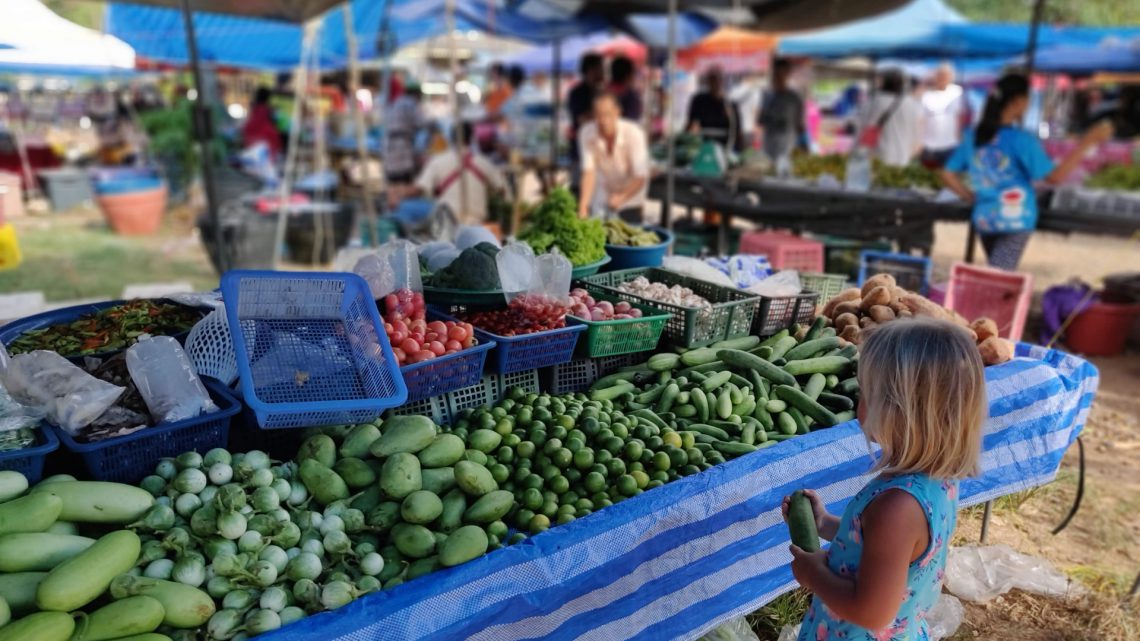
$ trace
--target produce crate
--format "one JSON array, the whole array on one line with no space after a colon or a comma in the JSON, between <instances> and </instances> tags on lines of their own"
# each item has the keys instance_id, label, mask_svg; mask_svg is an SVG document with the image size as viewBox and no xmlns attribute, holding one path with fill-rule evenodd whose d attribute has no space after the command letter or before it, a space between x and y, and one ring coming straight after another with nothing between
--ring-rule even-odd
<instances>
[{"instance_id":1,"label":"produce crate","mask_svg":"<svg viewBox=\"0 0 1140 641\"><path fill-rule=\"evenodd\" d=\"M388 410L387 415L421 415L431 418L437 425L446 425L452 422L453 414L449 411L446 396L440 395L410 401L398 407Z\"/></svg>"},{"instance_id":2,"label":"produce crate","mask_svg":"<svg viewBox=\"0 0 1140 641\"><path fill-rule=\"evenodd\" d=\"M598 377L596 364L593 359L585 358L579 358L550 368L550 383L547 390L552 394L564 394L584 391Z\"/></svg>"},{"instance_id":3,"label":"produce crate","mask_svg":"<svg viewBox=\"0 0 1140 641\"><path fill-rule=\"evenodd\" d=\"M356 423L372 420L387 408L400 405L407 399L407 390L367 283L358 275L346 273L300 273L234 270L222 276L222 291L238 364L243 398L255 413L259 427L270 429Z\"/></svg>"},{"instance_id":4,"label":"produce crate","mask_svg":"<svg viewBox=\"0 0 1140 641\"><path fill-rule=\"evenodd\" d=\"M1020 341L1023 332L1033 293L1033 275L956 262L951 268L944 304L946 308L957 312L971 321L981 317L988 317L996 321L1000 337L1013 341Z\"/></svg>"},{"instance_id":5,"label":"produce crate","mask_svg":"<svg viewBox=\"0 0 1140 641\"><path fill-rule=\"evenodd\" d=\"M872 240L866 241L822 234L811 234L812 238L822 243L824 247L824 271L833 274L844 274L848 280L855 282L858 278L861 252L865 250L888 252L893 251L893 244L886 240Z\"/></svg>"},{"instance_id":6,"label":"produce crate","mask_svg":"<svg viewBox=\"0 0 1140 641\"><path fill-rule=\"evenodd\" d=\"M751 231L743 234L740 243L740 254L765 255L773 267L780 270L789 269L801 271L819 272L824 270L823 247L821 243L784 232L774 231Z\"/></svg>"},{"instance_id":7,"label":"produce crate","mask_svg":"<svg viewBox=\"0 0 1140 641\"><path fill-rule=\"evenodd\" d=\"M229 450L236 452L247 452L253 450L263 451L275 460L292 460L304 440L307 430L303 428L280 430L263 430L258 426L256 416L251 409L243 404L241 412L232 420L229 438ZM231 390L237 397L238 392Z\"/></svg>"},{"instance_id":8,"label":"produce crate","mask_svg":"<svg viewBox=\"0 0 1140 641\"><path fill-rule=\"evenodd\" d=\"M571 325L558 329L541 331L519 336L509 337L491 333L475 326L475 335L480 342L495 342L496 348L488 360L489 368L500 374L528 371L563 363L572 359L577 342L586 329L585 325ZM444 320L458 320L453 316L433 309ZM449 311L453 314L464 311L463 307L452 307Z\"/></svg>"},{"instance_id":9,"label":"produce crate","mask_svg":"<svg viewBox=\"0 0 1140 641\"><path fill-rule=\"evenodd\" d=\"M227 387L213 379L206 377L202 381L218 409L212 413L190 419L145 428L124 436L111 438L93 443L79 443L62 429L53 426L64 447L82 458L91 477L96 480L135 483L150 473L155 463L165 457L172 457L191 450L204 453L211 449L228 446L231 419L241 411L241 403L231 395Z\"/></svg>"},{"instance_id":10,"label":"produce crate","mask_svg":"<svg viewBox=\"0 0 1140 641\"><path fill-rule=\"evenodd\" d=\"M642 352L619 355L595 359L597 377L605 376L622 368L645 363L655 352L653 351Z\"/></svg>"},{"instance_id":11,"label":"produce crate","mask_svg":"<svg viewBox=\"0 0 1140 641\"><path fill-rule=\"evenodd\" d=\"M502 397L506 390L512 387L520 387L528 392L541 393L539 373L537 369L531 369L505 374L501 374L494 377L495 385L495 390L492 402L496 401Z\"/></svg>"},{"instance_id":12,"label":"produce crate","mask_svg":"<svg viewBox=\"0 0 1140 641\"><path fill-rule=\"evenodd\" d=\"M400 370L408 390L408 402L415 402L437 396L478 383L482 377L487 354L495 345L495 341L485 341L473 347L418 363L404 366Z\"/></svg>"},{"instance_id":13,"label":"produce crate","mask_svg":"<svg viewBox=\"0 0 1140 641\"><path fill-rule=\"evenodd\" d=\"M659 308L670 312L674 315L666 322L662 335L665 342L689 348L704 346L720 340L745 336L750 333L754 317L760 300L754 295L659 268L636 268L598 274L581 280L587 290L612 295L630 302ZM617 287L621 284L632 280L642 275L651 281L687 287L710 302L713 306L709 311L669 304L620 291Z\"/></svg>"},{"instance_id":14,"label":"produce crate","mask_svg":"<svg viewBox=\"0 0 1140 641\"><path fill-rule=\"evenodd\" d=\"M52 428L45 424L36 430L36 439L34 444L28 447L15 450L0 452L0 470L18 472L24 475L30 484L35 484L42 478L44 465L48 455L59 448L60 443Z\"/></svg>"},{"instance_id":15,"label":"produce crate","mask_svg":"<svg viewBox=\"0 0 1140 641\"><path fill-rule=\"evenodd\" d=\"M908 254L892 253L865 250L861 252L858 283L860 287L867 279L875 274L884 273L892 275L900 287L925 295L928 291L931 278L931 261L929 257L913 256Z\"/></svg>"},{"instance_id":16,"label":"produce crate","mask_svg":"<svg viewBox=\"0 0 1140 641\"><path fill-rule=\"evenodd\" d=\"M620 319L601 321L594 321L566 315L566 323L574 325L583 325L587 328L584 341L579 341L577 353L590 357L601 357L656 349L666 324L673 315L669 312L646 304L630 303L642 312L642 318ZM610 295L595 293L592 298L612 302L620 302L620 298Z\"/></svg>"},{"instance_id":17,"label":"produce crate","mask_svg":"<svg viewBox=\"0 0 1140 641\"><path fill-rule=\"evenodd\" d=\"M817 303L821 300L819 293L812 291L805 291L793 296L777 297L760 296L760 307L752 328L753 334L759 336L770 336L785 328L789 329L798 324L810 324L815 319Z\"/></svg>"},{"instance_id":18,"label":"produce crate","mask_svg":"<svg viewBox=\"0 0 1140 641\"><path fill-rule=\"evenodd\" d=\"M445 407L449 417L453 418L464 409L475 408L494 403L499 397L499 385L497 375L486 375L473 385L445 394L444 401Z\"/></svg>"},{"instance_id":19,"label":"produce crate","mask_svg":"<svg viewBox=\"0 0 1140 641\"><path fill-rule=\"evenodd\" d=\"M847 281L847 276L843 274L801 272L799 276L803 290L819 293L819 302L823 303L834 297L844 289Z\"/></svg>"}]
</instances>

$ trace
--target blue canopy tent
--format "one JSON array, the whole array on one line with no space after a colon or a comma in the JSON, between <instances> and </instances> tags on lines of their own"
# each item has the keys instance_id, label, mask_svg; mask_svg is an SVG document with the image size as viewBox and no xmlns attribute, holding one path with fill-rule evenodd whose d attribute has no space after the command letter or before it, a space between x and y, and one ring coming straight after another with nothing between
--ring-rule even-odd
<instances>
[{"instance_id":1,"label":"blue canopy tent","mask_svg":"<svg viewBox=\"0 0 1140 641\"><path fill-rule=\"evenodd\" d=\"M1044 72L1063 73L1073 75L1087 75L1099 72L1112 72L1125 73L1140 72L1140 40L1127 43L1117 41L1093 47L1062 46L1042 50L1035 57L1036 68Z\"/></svg>"},{"instance_id":2,"label":"blue canopy tent","mask_svg":"<svg viewBox=\"0 0 1140 641\"><path fill-rule=\"evenodd\" d=\"M1025 54L1033 30L1031 25L1006 24L994 23L986 24L969 23L944 25L941 29L938 40L943 54L947 57L1010 57ZM1128 40L1140 36L1140 27L1088 27L1039 25L1036 46L1042 53L1045 49L1060 47L1094 47L1108 39Z\"/></svg>"},{"instance_id":3,"label":"blue canopy tent","mask_svg":"<svg viewBox=\"0 0 1140 641\"><path fill-rule=\"evenodd\" d=\"M967 22L964 17L940 0L916 0L893 11L833 28L782 38L777 49L781 54L835 58L855 56L904 58L920 56L939 47L943 27L949 24L961 24Z\"/></svg>"}]
</instances>

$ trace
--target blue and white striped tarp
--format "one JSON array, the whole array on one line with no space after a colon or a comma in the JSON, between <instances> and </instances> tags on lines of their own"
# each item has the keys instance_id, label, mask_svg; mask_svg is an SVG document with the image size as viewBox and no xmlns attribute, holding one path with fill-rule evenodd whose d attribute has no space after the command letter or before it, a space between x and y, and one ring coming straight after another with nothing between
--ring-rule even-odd
<instances>
[{"instance_id":1,"label":"blue and white striped tarp","mask_svg":"<svg viewBox=\"0 0 1140 641\"><path fill-rule=\"evenodd\" d=\"M798 488L816 488L835 513L869 480L870 452L858 425L851 423L800 437L675 482L471 562L359 600L337 611L314 616L259 638L269 641L487 640L502 641L584 639L602 641L625 639L661 641L694 639L725 620L751 612L795 586L789 569L788 534L778 511L783 496ZM1099 382L1096 368L1075 356L1019 344L1015 361L986 369L990 411L984 440L983 475L961 484L961 503L969 505L1052 481L1065 451L1083 428Z\"/></svg>"}]
</instances>

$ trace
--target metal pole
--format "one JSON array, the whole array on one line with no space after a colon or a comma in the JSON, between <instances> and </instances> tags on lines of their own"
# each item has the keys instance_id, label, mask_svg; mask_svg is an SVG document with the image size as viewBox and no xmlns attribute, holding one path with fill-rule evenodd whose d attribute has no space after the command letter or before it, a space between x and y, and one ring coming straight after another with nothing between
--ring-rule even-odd
<instances>
[{"instance_id":1,"label":"metal pole","mask_svg":"<svg viewBox=\"0 0 1140 641\"><path fill-rule=\"evenodd\" d=\"M189 0L181 0L180 4L187 43L189 58L196 94L192 107L193 121L193 134L200 147L200 159L207 215L211 222L220 272L224 273L229 267L229 257L223 246L224 240L218 208L217 196L211 157L211 144L213 137L213 129L209 107L204 104L205 100L204 85L197 46L193 16Z\"/></svg>"},{"instance_id":2,"label":"metal pole","mask_svg":"<svg viewBox=\"0 0 1140 641\"><path fill-rule=\"evenodd\" d=\"M1029 77L1033 74L1035 67L1035 58L1038 47L1039 33L1041 23L1043 19L1043 13L1045 6L1047 0L1035 0L1032 16L1027 46L1025 75Z\"/></svg>"},{"instance_id":3,"label":"metal pole","mask_svg":"<svg viewBox=\"0 0 1140 641\"><path fill-rule=\"evenodd\" d=\"M553 174L558 171L558 152L560 137L561 82L562 50L561 52L562 43L561 39L556 39L553 44L553 64L551 81L553 90L552 128L550 146L550 170Z\"/></svg>"},{"instance_id":4,"label":"metal pole","mask_svg":"<svg viewBox=\"0 0 1140 641\"><path fill-rule=\"evenodd\" d=\"M676 153L674 135L674 125L673 100L676 95L676 87L673 85L676 67L676 51L678 0L669 0L668 7L669 14L667 46L668 50L666 80L668 87L667 97L668 107L665 111L666 120L665 125L665 133L667 141L666 191L663 205L661 223L664 228L671 229L671 211L674 199L675 181L674 171Z\"/></svg>"},{"instance_id":5,"label":"metal pole","mask_svg":"<svg viewBox=\"0 0 1140 641\"><path fill-rule=\"evenodd\" d=\"M455 130L456 151L458 155L460 176L459 180L461 212L453 212L459 220L463 220L467 213L468 207L468 191L465 176L464 160L468 141L465 140L459 96L457 90L457 83L459 79L459 70L457 44L455 39L456 21L456 0L446 0L446 26L448 34L449 63L452 77L450 95L452 106Z\"/></svg>"},{"instance_id":6,"label":"metal pole","mask_svg":"<svg viewBox=\"0 0 1140 641\"><path fill-rule=\"evenodd\" d=\"M980 543L984 544L987 542L988 532L992 510L992 500L985 502L981 526L980 537Z\"/></svg>"},{"instance_id":7,"label":"metal pole","mask_svg":"<svg viewBox=\"0 0 1140 641\"><path fill-rule=\"evenodd\" d=\"M360 88L360 73L358 55L358 44L354 30L353 3L346 3L343 8L348 58L348 85L350 96L350 102L356 135L356 149L361 167L360 174L363 197L363 210L368 222L370 235L370 246L378 245L379 232L374 202L372 196L370 181L370 158L367 151L365 137L365 121L363 112L357 99L357 94Z\"/></svg>"},{"instance_id":8,"label":"metal pole","mask_svg":"<svg viewBox=\"0 0 1140 641\"><path fill-rule=\"evenodd\" d=\"M288 218L290 214L289 197L291 193L292 179L295 173L300 142L300 134L304 126L303 119L303 104L307 97L309 56L311 55L320 21L311 21L305 25L301 53L301 59L294 75L294 100L288 142L286 149L286 160L278 190L278 218L276 222L273 263L275 269L280 268Z\"/></svg>"}]
</instances>

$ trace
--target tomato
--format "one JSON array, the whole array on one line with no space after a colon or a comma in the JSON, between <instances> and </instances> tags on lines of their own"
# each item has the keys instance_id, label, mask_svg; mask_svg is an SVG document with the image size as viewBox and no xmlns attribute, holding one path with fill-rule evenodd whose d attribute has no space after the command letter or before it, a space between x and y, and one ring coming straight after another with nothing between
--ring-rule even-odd
<instances>
[{"instance_id":1,"label":"tomato","mask_svg":"<svg viewBox=\"0 0 1140 641\"><path fill-rule=\"evenodd\" d=\"M459 342L463 342L468 337L469 333L465 327L461 325L452 325L447 332L447 337L452 340Z\"/></svg>"},{"instance_id":2,"label":"tomato","mask_svg":"<svg viewBox=\"0 0 1140 641\"><path fill-rule=\"evenodd\" d=\"M389 335L390 343L395 346L401 344L408 336L406 332L400 331L390 332Z\"/></svg>"},{"instance_id":3,"label":"tomato","mask_svg":"<svg viewBox=\"0 0 1140 641\"><path fill-rule=\"evenodd\" d=\"M409 363L417 363L430 360L436 357L435 353L428 349L425 349L409 357Z\"/></svg>"},{"instance_id":4,"label":"tomato","mask_svg":"<svg viewBox=\"0 0 1140 641\"><path fill-rule=\"evenodd\" d=\"M430 343L430 342L438 340L439 336L436 332L432 331L428 331L425 335L425 343Z\"/></svg>"},{"instance_id":5,"label":"tomato","mask_svg":"<svg viewBox=\"0 0 1140 641\"><path fill-rule=\"evenodd\" d=\"M426 332L427 324L425 320L421 318L413 320L409 326L412 331L421 333L421 334Z\"/></svg>"},{"instance_id":6,"label":"tomato","mask_svg":"<svg viewBox=\"0 0 1140 641\"><path fill-rule=\"evenodd\" d=\"M399 364L403 364L407 358L406 354L403 349L398 347L394 347L392 351L394 356Z\"/></svg>"},{"instance_id":7,"label":"tomato","mask_svg":"<svg viewBox=\"0 0 1140 641\"><path fill-rule=\"evenodd\" d=\"M384 322L384 329L386 334L390 335L393 333L394 329L392 324L388 322Z\"/></svg>"},{"instance_id":8,"label":"tomato","mask_svg":"<svg viewBox=\"0 0 1140 641\"><path fill-rule=\"evenodd\" d=\"M392 324L393 328L396 332L400 332L407 336L409 329L407 324L402 320L395 320Z\"/></svg>"},{"instance_id":9,"label":"tomato","mask_svg":"<svg viewBox=\"0 0 1140 641\"><path fill-rule=\"evenodd\" d=\"M448 330L446 324L442 321L431 321L427 326L429 331L441 335L446 335Z\"/></svg>"},{"instance_id":10,"label":"tomato","mask_svg":"<svg viewBox=\"0 0 1140 641\"><path fill-rule=\"evenodd\" d=\"M399 297L394 293L389 293L384 299L386 312L390 314L396 313L399 305Z\"/></svg>"},{"instance_id":11,"label":"tomato","mask_svg":"<svg viewBox=\"0 0 1140 641\"><path fill-rule=\"evenodd\" d=\"M422 342L417 342L413 336L405 339L400 343L400 347L410 358L422 350Z\"/></svg>"},{"instance_id":12,"label":"tomato","mask_svg":"<svg viewBox=\"0 0 1140 641\"><path fill-rule=\"evenodd\" d=\"M438 341L432 341L427 344L427 348L431 351L437 356L445 354L446 349L444 344Z\"/></svg>"},{"instance_id":13,"label":"tomato","mask_svg":"<svg viewBox=\"0 0 1140 641\"><path fill-rule=\"evenodd\" d=\"M447 352L450 353L460 351L464 348L461 342L453 339L447 341L444 345Z\"/></svg>"}]
</instances>

